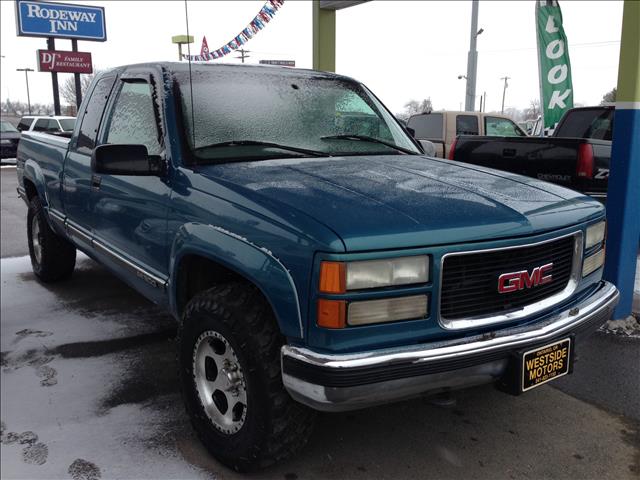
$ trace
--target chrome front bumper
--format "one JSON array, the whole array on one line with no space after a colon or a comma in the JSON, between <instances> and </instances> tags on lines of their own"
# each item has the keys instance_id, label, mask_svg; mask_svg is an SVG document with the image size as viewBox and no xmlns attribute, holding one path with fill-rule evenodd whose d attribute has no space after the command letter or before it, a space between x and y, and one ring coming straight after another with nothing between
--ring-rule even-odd
<instances>
[{"instance_id":1,"label":"chrome front bumper","mask_svg":"<svg viewBox=\"0 0 640 480\"><path fill-rule=\"evenodd\" d=\"M475 336L426 344L347 354L321 354L308 349L285 345L281 349L282 372L284 386L294 399L315 409L325 411L341 411L358 409L413 397L425 393L432 393L498 381L506 372L511 356L516 352L572 335L578 339L591 333L609 319L619 299L619 292L613 284L602 281L590 295L565 310L556 313L533 325L503 329Z\"/></svg>"}]
</instances>

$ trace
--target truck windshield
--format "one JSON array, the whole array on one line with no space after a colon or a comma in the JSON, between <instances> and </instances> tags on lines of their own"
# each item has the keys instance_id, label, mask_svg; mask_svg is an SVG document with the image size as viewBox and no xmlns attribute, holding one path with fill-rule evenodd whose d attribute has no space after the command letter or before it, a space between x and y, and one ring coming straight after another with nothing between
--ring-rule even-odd
<instances>
[{"instance_id":1,"label":"truck windshield","mask_svg":"<svg viewBox=\"0 0 640 480\"><path fill-rule=\"evenodd\" d=\"M188 71L176 74L182 101L182 109L188 144L197 161L221 162L251 160L292 156L326 156L373 154L420 154L419 150L393 117L365 87L355 82L335 78L258 70L251 72L244 69L233 72L221 69L215 72L214 67L210 72L199 70L193 71L193 121L191 114L190 86ZM285 150L275 145L287 146Z\"/></svg>"},{"instance_id":2,"label":"truck windshield","mask_svg":"<svg viewBox=\"0 0 640 480\"><path fill-rule=\"evenodd\" d=\"M612 140L614 112L614 108L588 108L569 111L564 117L554 133L555 137L567 137L606 140Z\"/></svg>"},{"instance_id":3,"label":"truck windshield","mask_svg":"<svg viewBox=\"0 0 640 480\"><path fill-rule=\"evenodd\" d=\"M0 132L5 133L9 133L9 132L13 133L19 131L10 123L5 121L1 121L3 122L0 122Z\"/></svg>"}]
</instances>

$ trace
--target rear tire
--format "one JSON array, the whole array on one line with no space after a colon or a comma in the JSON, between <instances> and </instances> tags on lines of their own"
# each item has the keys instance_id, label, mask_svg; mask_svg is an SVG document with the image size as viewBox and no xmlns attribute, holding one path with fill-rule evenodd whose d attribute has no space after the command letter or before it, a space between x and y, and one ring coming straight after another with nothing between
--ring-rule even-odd
<instances>
[{"instance_id":1,"label":"rear tire","mask_svg":"<svg viewBox=\"0 0 640 480\"><path fill-rule=\"evenodd\" d=\"M69 278L74 270L76 258L76 249L72 243L55 233L48 224L40 199L36 196L30 200L27 219L28 244L32 267L35 274L40 280L46 283L55 282Z\"/></svg>"},{"instance_id":2,"label":"rear tire","mask_svg":"<svg viewBox=\"0 0 640 480\"><path fill-rule=\"evenodd\" d=\"M242 283L233 283L214 287L195 296L188 304L183 315L178 337L178 353L181 385L186 409L194 429L202 442L212 455L231 468L245 472L262 468L291 456L305 445L313 428L315 412L292 400L282 384L280 361L280 350L283 340L270 307L256 287Z\"/></svg>"}]
</instances>

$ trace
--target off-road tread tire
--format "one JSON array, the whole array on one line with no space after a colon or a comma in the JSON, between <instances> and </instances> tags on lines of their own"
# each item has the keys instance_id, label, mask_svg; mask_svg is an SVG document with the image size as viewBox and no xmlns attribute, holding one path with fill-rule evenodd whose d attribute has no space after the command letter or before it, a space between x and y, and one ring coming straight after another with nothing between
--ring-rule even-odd
<instances>
[{"instance_id":1,"label":"off-road tread tire","mask_svg":"<svg viewBox=\"0 0 640 480\"><path fill-rule=\"evenodd\" d=\"M55 233L51 228L47 220L39 197L35 196L29 202L27 218L27 232L29 252L33 271L40 281L46 283L50 283L68 279L72 274L74 270L76 261L76 248L71 242ZM32 218L37 215L37 219L40 229L40 242L42 250L42 261L38 262L34 254L32 236Z\"/></svg>"},{"instance_id":2,"label":"off-road tread tire","mask_svg":"<svg viewBox=\"0 0 640 480\"><path fill-rule=\"evenodd\" d=\"M314 427L315 412L292 399L283 386L281 374L280 349L284 341L270 306L256 287L247 283L235 282L217 286L196 295L185 308L178 331L178 359L180 380L184 403L194 429L202 442L212 455L229 467L242 472L255 471L290 457L305 445ZM244 425L237 433L228 435L218 431L213 425L204 411L193 381L192 364L194 342L204 330L216 330L228 340L239 359L246 379L247 389L247 414Z\"/></svg>"}]
</instances>

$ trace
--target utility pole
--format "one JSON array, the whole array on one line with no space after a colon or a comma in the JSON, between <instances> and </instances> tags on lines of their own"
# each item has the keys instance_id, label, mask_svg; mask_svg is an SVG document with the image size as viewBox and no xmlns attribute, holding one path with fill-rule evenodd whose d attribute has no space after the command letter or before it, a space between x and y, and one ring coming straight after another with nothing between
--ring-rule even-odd
<instances>
[{"instance_id":1,"label":"utility pole","mask_svg":"<svg viewBox=\"0 0 640 480\"><path fill-rule=\"evenodd\" d=\"M242 60L240 61L243 63L245 63L245 58L249 58L250 56L246 54L251 52L247 50L245 50L242 48L236 51L240 53L240 56L234 58L238 58Z\"/></svg>"},{"instance_id":2,"label":"utility pole","mask_svg":"<svg viewBox=\"0 0 640 480\"><path fill-rule=\"evenodd\" d=\"M502 106L501 113L504 113L504 109L505 99L506 89L508 86L507 80L511 78L512 77L504 76L506 77L501 77L501 80L504 80L503 94L502 101Z\"/></svg>"},{"instance_id":3,"label":"utility pole","mask_svg":"<svg viewBox=\"0 0 640 480\"><path fill-rule=\"evenodd\" d=\"M475 100L477 68L477 51L476 46L477 36L481 34L484 30L482 28L478 31L478 18L479 0L472 0L472 12L470 36L470 47L468 55L466 82L466 88L465 111L475 111Z\"/></svg>"},{"instance_id":4,"label":"utility pole","mask_svg":"<svg viewBox=\"0 0 640 480\"><path fill-rule=\"evenodd\" d=\"M30 94L29 91L28 72L33 72L34 70L30 68L19 68L15 70L18 71L23 71L25 72L26 86L27 90L28 108L28 112L30 116L31 114Z\"/></svg>"}]
</instances>

